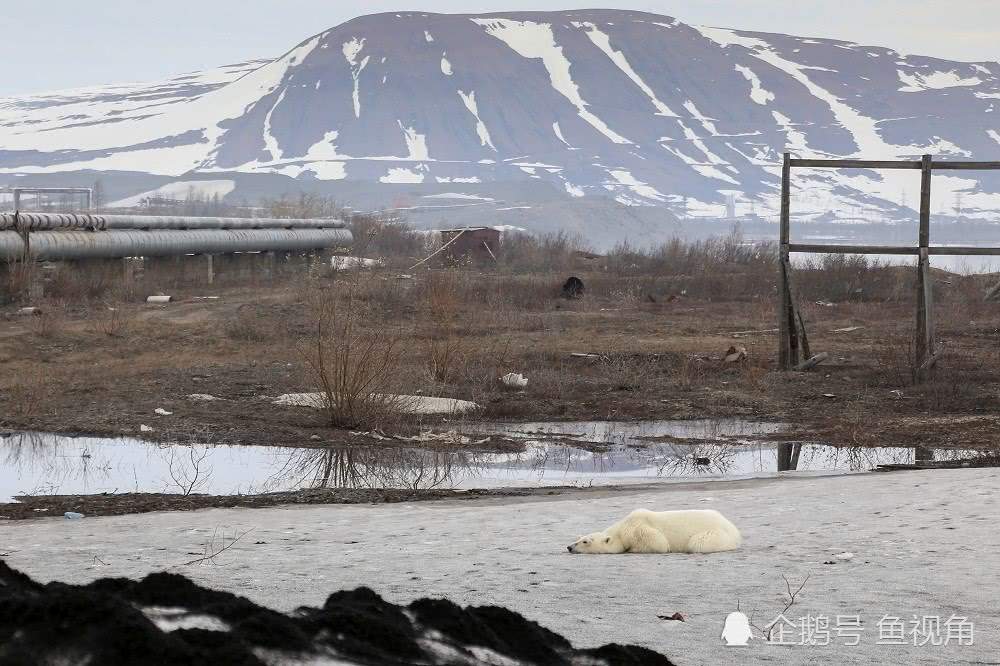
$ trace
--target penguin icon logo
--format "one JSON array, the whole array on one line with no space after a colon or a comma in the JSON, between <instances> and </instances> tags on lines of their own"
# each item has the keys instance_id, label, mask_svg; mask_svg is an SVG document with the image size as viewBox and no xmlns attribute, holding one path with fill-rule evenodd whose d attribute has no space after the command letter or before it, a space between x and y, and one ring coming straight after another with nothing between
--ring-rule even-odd
<instances>
[{"instance_id":1,"label":"penguin icon logo","mask_svg":"<svg viewBox=\"0 0 1000 666\"><path fill-rule=\"evenodd\" d=\"M747 647L752 635L748 617L738 610L729 614L726 618L721 637L727 647Z\"/></svg>"}]
</instances>

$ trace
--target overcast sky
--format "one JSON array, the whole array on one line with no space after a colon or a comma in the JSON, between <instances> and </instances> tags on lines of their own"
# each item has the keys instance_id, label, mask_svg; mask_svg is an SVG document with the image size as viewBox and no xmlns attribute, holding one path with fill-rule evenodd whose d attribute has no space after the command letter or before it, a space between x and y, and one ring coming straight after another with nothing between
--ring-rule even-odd
<instances>
[{"instance_id":1,"label":"overcast sky","mask_svg":"<svg viewBox=\"0 0 1000 666\"><path fill-rule=\"evenodd\" d=\"M172 0L163 3L152 0L4 0L3 5L3 37L0 41L1 95L101 84L149 80L234 62L280 55L303 39L362 14L406 10L459 13L578 8L582 6L635 9L669 15L685 22L743 29L838 38L874 45L885 45L904 52L964 60L1000 60L1000 0L599 0L579 3L538 0Z\"/></svg>"}]
</instances>

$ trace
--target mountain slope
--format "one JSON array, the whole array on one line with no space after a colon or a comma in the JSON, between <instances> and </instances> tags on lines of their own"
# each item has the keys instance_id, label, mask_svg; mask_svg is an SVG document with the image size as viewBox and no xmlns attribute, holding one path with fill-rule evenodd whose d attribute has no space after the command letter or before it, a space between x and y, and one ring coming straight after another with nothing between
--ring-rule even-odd
<instances>
[{"instance_id":1,"label":"mountain slope","mask_svg":"<svg viewBox=\"0 0 1000 666\"><path fill-rule=\"evenodd\" d=\"M485 199L518 183L543 185L546 201L602 196L629 206L659 206L666 221L679 217L723 217L727 197L740 201L738 211L772 215L777 206L778 162L786 149L800 156L850 156L881 159L933 154L944 158L995 159L1000 151L1000 63L955 63L838 41L690 26L667 17L630 11L591 10L466 16L413 12L365 16L314 36L273 61L232 66L149 86L113 87L0 100L0 174L37 174L90 171L156 175L142 186L130 179L123 196L175 182L211 181L216 190L243 197L278 189L312 188L332 192L357 205L412 207L426 195L470 192ZM797 172L796 209L807 216L893 220L912 217L918 185L912 173ZM1000 181L962 177L935 178L935 201L968 217L987 217L999 202ZM493 209L535 204L506 197Z\"/></svg>"}]
</instances>

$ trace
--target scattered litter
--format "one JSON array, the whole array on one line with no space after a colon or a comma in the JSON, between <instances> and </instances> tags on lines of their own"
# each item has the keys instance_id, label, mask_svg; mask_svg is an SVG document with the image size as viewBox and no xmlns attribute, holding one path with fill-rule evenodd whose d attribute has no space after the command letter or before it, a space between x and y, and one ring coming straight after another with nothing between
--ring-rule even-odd
<instances>
[{"instance_id":1,"label":"scattered litter","mask_svg":"<svg viewBox=\"0 0 1000 666\"><path fill-rule=\"evenodd\" d=\"M384 260L359 257L347 256L335 256L331 258L331 267L335 270L342 270L363 269L380 267L384 265Z\"/></svg>"},{"instance_id":2,"label":"scattered litter","mask_svg":"<svg viewBox=\"0 0 1000 666\"><path fill-rule=\"evenodd\" d=\"M351 432L350 434L356 436L365 436L380 440L392 440L410 442L431 442L461 445L483 445L490 441L490 437L474 440L470 437L459 433L453 430L444 432L425 431L413 436L389 435L379 429L366 432Z\"/></svg>"},{"instance_id":3,"label":"scattered litter","mask_svg":"<svg viewBox=\"0 0 1000 666\"><path fill-rule=\"evenodd\" d=\"M156 408L154 411L156 414L164 416L168 416L173 414L173 412L168 411L162 408Z\"/></svg>"},{"instance_id":4,"label":"scattered litter","mask_svg":"<svg viewBox=\"0 0 1000 666\"><path fill-rule=\"evenodd\" d=\"M150 426L141 423L139 428L140 432L153 432L153 428L149 427Z\"/></svg>"},{"instance_id":5,"label":"scattered litter","mask_svg":"<svg viewBox=\"0 0 1000 666\"><path fill-rule=\"evenodd\" d=\"M193 300L217 300L221 298L222 297L216 296L195 296L194 295Z\"/></svg>"},{"instance_id":6,"label":"scattered litter","mask_svg":"<svg viewBox=\"0 0 1000 666\"><path fill-rule=\"evenodd\" d=\"M670 621L676 621L685 622L686 620L685 616L681 612L676 612L671 615L657 615L658 619Z\"/></svg>"},{"instance_id":7,"label":"scattered litter","mask_svg":"<svg viewBox=\"0 0 1000 666\"><path fill-rule=\"evenodd\" d=\"M41 308L31 306L27 307L22 307L17 311L17 315L23 316L38 315L42 314Z\"/></svg>"},{"instance_id":8,"label":"scattered litter","mask_svg":"<svg viewBox=\"0 0 1000 666\"><path fill-rule=\"evenodd\" d=\"M750 330L740 331L729 333L734 338L740 338L753 335L762 335L776 333L780 330L776 328L774 329L754 330Z\"/></svg>"},{"instance_id":9,"label":"scattered litter","mask_svg":"<svg viewBox=\"0 0 1000 666\"><path fill-rule=\"evenodd\" d=\"M417 414L466 413L480 408L475 402L449 398L407 395L397 395L385 394L386 400L394 404L396 410L402 413ZM327 407L326 396L321 393L294 393L280 395L274 400L274 404L286 406L297 406L323 409Z\"/></svg>"},{"instance_id":10,"label":"scattered litter","mask_svg":"<svg viewBox=\"0 0 1000 666\"><path fill-rule=\"evenodd\" d=\"M206 402L224 400L221 398L217 397L210 394L196 394L188 394L185 398L191 401L202 401Z\"/></svg>"},{"instance_id":11,"label":"scattered litter","mask_svg":"<svg viewBox=\"0 0 1000 666\"><path fill-rule=\"evenodd\" d=\"M64 517L71 520L82 519L84 516L84 514L70 511L64 513Z\"/></svg>"},{"instance_id":12,"label":"scattered litter","mask_svg":"<svg viewBox=\"0 0 1000 666\"><path fill-rule=\"evenodd\" d=\"M396 276L397 281L398 280L413 280L414 276L410 274L401 274Z\"/></svg>"},{"instance_id":13,"label":"scattered litter","mask_svg":"<svg viewBox=\"0 0 1000 666\"><path fill-rule=\"evenodd\" d=\"M170 303L172 300L172 296L166 295L152 295L147 297L146 302L150 304L161 304Z\"/></svg>"},{"instance_id":14,"label":"scattered litter","mask_svg":"<svg viewBox=\"0 0 1000 666\"><path fill-rule=\"evenodd\" d=\"M527 378L521 374L509 373L500 378L505 387L514 388L525 388L528 382Z\"/></svg>"},{"instance_id":15,"label":"scattered litter","mask_svg":"<svg viewBox=\"0 0 1000 666\"><path fill-rule=\"evenodd\" d=\"M322 437L316 434L312 434L309 439L312 441L321 441Z\"/></svg>"},{"instance_id":16,"label":"scattered litter","mask_svg":"<svg viewBox=\"0 0 1000 666\"><path fill-rule=\"evenodd\" d=\"M848 333L856 331L864 328L864 326L851 326L849 327L841 328L832 330L831 332L836 333Z\"/></svg>"},{"instance_id":17,"label":"scattered litter","mask_svg":"<svg viewBox=\"0 0 1000 666\"><path fill-rule=\"evenodd\" d=\"M725 363L735 363L745 361L748 357L748 353L745 347L741 346L730 346L726 353L724 360Z\"/></svg>"},{"instance_id":18,"label":"scattered litter","mask_svg":"<svg viewBox=\"0 0 1000 666\"><path fill-rule=\"evenodd\" d=\"M601 360L609 360L606 356L600 354L590 353L574 352L569 355L577 358L587 358Z\"/></svg>"},{"instance_id":19,"label":"scattered litter","mask_svg":"<svg viewBox=\"0 0 1000 666\"><path fill-rule=\"evenodd\" d=\"M830 399L837 398L836 394L829 393L825 393L821 395L823 396L822 397Z\"/></svg>"},{"instance_id":20,"label":"scattered litter","mask_svg":"<svg viewBox=\"0 0 1000 666\"><path fill-rule=\"evenodd\" d=\"M817 306L818 305L825 307L834 307L835 305L834 303L829 301L820 300L815 302Z\"/></svg>"},{"instance_id":21,"label":"scattered litter","mask_svg":"<svg viewBox=\"0 0 1000 666\"><path fill-rule=\"evenodd\" d=\"M904 396L903 390L890 390L889 393L895 397L897 399L902 399Z\"/></svg>"}]
</instances>

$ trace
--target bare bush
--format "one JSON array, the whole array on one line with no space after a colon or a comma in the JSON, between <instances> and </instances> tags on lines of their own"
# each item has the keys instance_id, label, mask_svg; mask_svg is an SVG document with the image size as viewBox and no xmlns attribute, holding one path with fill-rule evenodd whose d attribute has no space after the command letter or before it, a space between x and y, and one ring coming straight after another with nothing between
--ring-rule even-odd
<instances>
[{"instance_id":1,"label":"bare bush","mask_svg":"<svg viewBox=\"0 0 1000 666\"><path fill-rule=\"evenodd\" d=\"M427 345L427 366L432 377L438 382L445 383L452 382L465 355L465 345L457 329L461 311L461 295L459 287L459 277L453 272L431 273L425 283L423 293L423 315L430 323L429 339Z\"/></svg>"},{"instance_id":2,"label":"bare bush","mask_svg":"<svg viewBox=\"0 0 1000 666\"><path fill-rule=\"evenodd\" d=\"M333 427L382 427L388 419L398 417L401 399L389 392L398 370L402 353L400 332L388 324L369 326L372 316L358 295L358 282L368 278L358 275L353 279L336 280L331 289L314 285L309 297L312 330L299 349L309 371L312 381L319 386L328 421Z\"/></svg>"},{"instance_id":3,"label":"bare bush","mask_svg":"<svg viewBox=\"0 0 1000 666\"><path fill-rule=\"evenodd\" d=\"M68 307L66 302L61 300L49 300L39 306L38 314L30 318L30 327L33 334L39 338L48 339L54 338L64 331L68 314Z\"/></svg>"},{"instance_id":4,"label":"bare bush","mask_svg":"<svg viewBox=\"0 0 1000 666\"><path fill-rule=\"evenodd\" d=\"M113 338L126 338L131 331L133 320L133 314L126 305L120 303L115 305L105 302L105 304L96 308L91 314L91 325L94 332Z\"/></svg>"},{"instance_id":5,"label":"bare bush","mask_svg":"<svg viewBox=\"0 0 1000 666\"><path fill-rule=\"evenodd\" d=\"M28 369L23 369L11 375L13 379L6 388L7 405L5 409L9 415L21 420L33 417L39 412L50 389L46 373L35 365Z\"/></svg>"}]
</instances>

